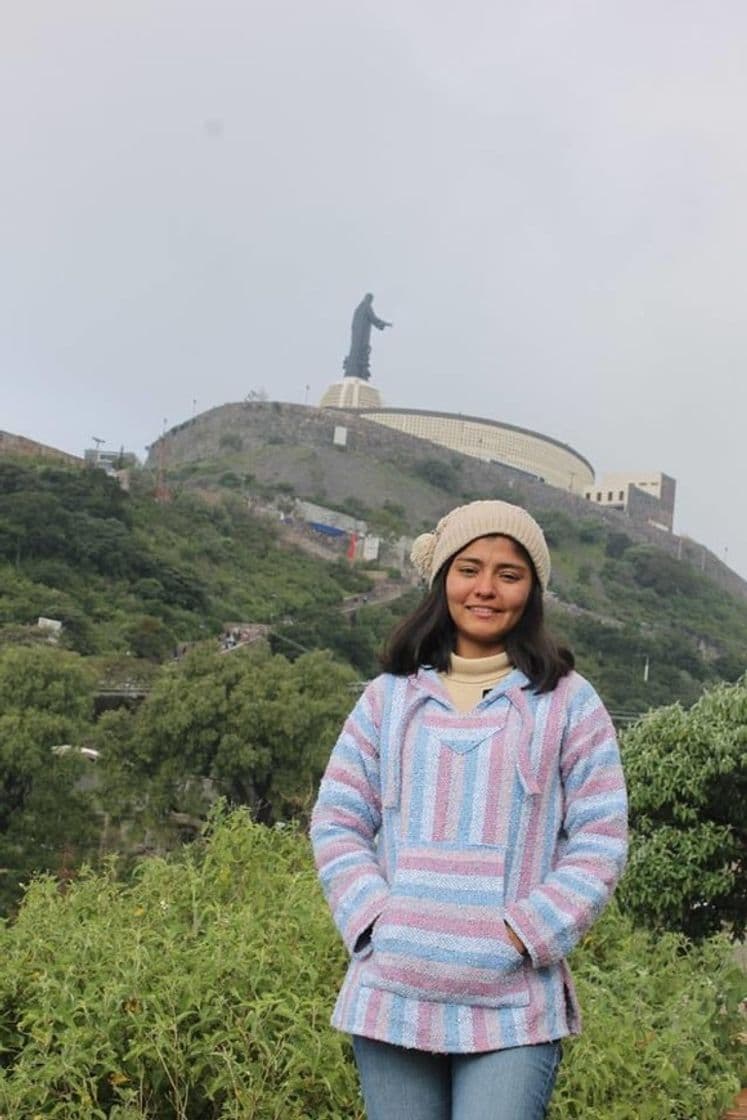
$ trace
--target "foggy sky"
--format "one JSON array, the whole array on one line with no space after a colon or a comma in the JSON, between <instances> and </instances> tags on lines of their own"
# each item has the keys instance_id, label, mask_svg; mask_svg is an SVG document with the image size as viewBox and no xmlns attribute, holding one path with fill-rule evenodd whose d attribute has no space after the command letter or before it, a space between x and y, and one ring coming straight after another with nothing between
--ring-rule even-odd
<instances>
[{"instance_id":1,"label":"foggy sky","mask_svg":"<svg viewBox=\"0 0 747 1120\"><path fill-rule=\"evenodd\" d=\"M678 478L677 530L696 537L747 578L745 293L747 289L747 5L737 0L524 0L519 4L496 0L313 0L178 0L26 0L4 6L0 44L0 374L3 388L0 427L80 454L94 435L138 453L168 424L263 388L272 399L316 404L327 385L340 377L353 309L365 291L374 291L376 312L396 325L373 340L372 380L390 406L430 408L486 416L540 431L575 446L598 471L660 469Z\"/></svg>"}]
</instances>

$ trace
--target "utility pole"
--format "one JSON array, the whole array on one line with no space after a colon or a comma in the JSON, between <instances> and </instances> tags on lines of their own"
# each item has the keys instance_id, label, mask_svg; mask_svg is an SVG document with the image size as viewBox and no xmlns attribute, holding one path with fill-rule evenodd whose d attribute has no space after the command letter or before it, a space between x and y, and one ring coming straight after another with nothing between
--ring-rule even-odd
<instances>
[{"instance_id":1,"label":"utility pole","mask_svg":"<svg viewBox=\"0 0 747 1120\"><path fill-rule=\"evenodd\" d=\"M96 445L96 451L95 466L98 467L100 460L100 447L107 441L99 437L91 436L92 440Z\"/></svg>"}]
</instances>

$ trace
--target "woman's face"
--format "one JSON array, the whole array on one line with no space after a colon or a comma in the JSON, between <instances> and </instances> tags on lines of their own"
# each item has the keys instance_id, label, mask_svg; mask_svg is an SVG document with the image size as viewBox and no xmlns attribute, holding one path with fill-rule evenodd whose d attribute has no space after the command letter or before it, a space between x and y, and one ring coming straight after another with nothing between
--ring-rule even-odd
<instances>
[{"instance_id":1,"label":"woman's face","mask_svg":"<svg viewBox=\"0 0 747 1120\"><path fill-rule=\"evenodd\" d=\"M472 541L454 557L447 572L445 587L448 610L456 630L455 654L468 658L485 657L504 651L506 635L514 628L522 616L532 588L533 576L522 549L510 538L503 536L486 536Z\"/></svg>"}]
</instances>

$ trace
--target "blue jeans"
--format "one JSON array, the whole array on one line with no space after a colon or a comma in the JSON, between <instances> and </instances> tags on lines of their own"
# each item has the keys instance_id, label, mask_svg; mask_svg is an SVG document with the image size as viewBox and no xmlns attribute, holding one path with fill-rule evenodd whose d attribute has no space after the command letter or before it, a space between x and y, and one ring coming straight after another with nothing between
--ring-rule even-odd
<instances>
[{"instance_id":1,"label":"blue jeans","mask_svg":"<svg viewBox=\"0 0 747 1120\"><path fill-rule=\"evenodd\" d=\"M553 1088L561 1053L560 1041L523 1046L477 1054L438 1054L408 1049L353 1035L353 1046L361 1082L368 1120L543 1120Z\"/></svg>"}]
</instances>

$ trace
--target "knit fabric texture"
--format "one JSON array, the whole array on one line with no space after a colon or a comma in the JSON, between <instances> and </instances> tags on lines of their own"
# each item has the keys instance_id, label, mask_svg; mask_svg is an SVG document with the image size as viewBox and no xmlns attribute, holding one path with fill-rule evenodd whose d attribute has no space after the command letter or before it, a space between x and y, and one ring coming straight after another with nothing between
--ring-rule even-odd
<instances>
[{"instance_id":1,"label":"knit fabric texture","mask_svg":"<svg viewBox=\"0 0 747 1120\"><path fill-rule=\"evenodd\" d=\"M422 534L413 541L411 560L422 578L431 586L436 575L444 563L466 546L472 540L489 535L505 535L520 543L531 557L542 591L547 589L551 568L550 556L542 529L530 514L521 507L500 500L480 500L455 508L441 519L433 532Z\"/></svg>"},{"instance_id":2,"label":"knit fabric texture","mask_svg":"<svg viewBox=\"0 0 747 1120\"><path fill-rule=\"evenodd\" d=\"M456 712L436 671L424 668L409 678L383 674L369 684L346 723L328 764L312 818L311 836L322 886L351 960L331 1021L341 1031L431 1052L473 1053L547 1041L580 1031L580 1014L566 957L604 907L624 866L626 853L626 793L613 726L595 690L577 672L569 673L551 693L533 694L523 673L514 669L470 713ZM519 955L507 935L506 922L525 944L528 956Z\"/></svg>"}]
</instances>

